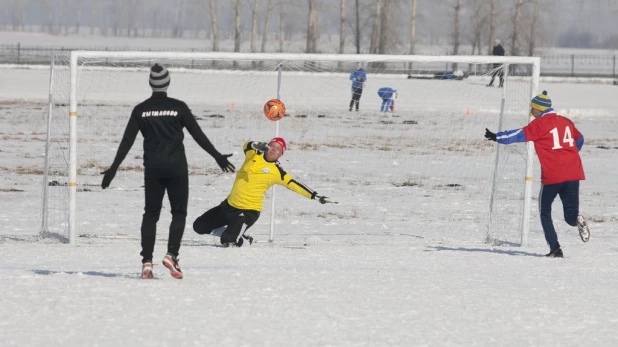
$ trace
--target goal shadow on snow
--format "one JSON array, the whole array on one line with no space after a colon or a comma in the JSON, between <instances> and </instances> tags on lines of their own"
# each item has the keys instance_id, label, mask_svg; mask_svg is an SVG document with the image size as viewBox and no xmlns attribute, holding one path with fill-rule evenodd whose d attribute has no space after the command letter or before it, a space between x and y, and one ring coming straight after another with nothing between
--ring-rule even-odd
<instances>
[{"instance_id":1,"label":"goal shadow on snow","mask_svg":"<svg viewBox=\"0 0 618 347\"><path fill-rule=\"evenodd\" d=\"M63 271L43 270L39 270L35 269L31 271L39 275L54 275L59 274L76 275L95 276L99 277L116 278L136 278L136 276L129 275L125 274L121 274L105 272L95 271L87 271L83 272L77 271Z\"/></svg>"},{"instance_id":2,"label":"goal shadow on snow","mask_svg":"<svg viewBox=\"0 0 618 347\"><path fill-rule=\"evenodd\" d=\"M520 256L541 257L546 257L541 254L512 250L493 249L477 248L466 248L460 247L456 248L440 246L427 246L435 251L447 251L470 252L482 252L487 253L502 254L514 256Z\"/></svg>"}]
</instances>

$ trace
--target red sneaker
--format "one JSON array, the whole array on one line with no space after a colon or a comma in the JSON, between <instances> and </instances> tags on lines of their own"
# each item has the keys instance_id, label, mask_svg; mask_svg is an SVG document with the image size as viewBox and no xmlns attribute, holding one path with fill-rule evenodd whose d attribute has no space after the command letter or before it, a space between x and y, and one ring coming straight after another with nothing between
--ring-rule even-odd
<instances>
[{"instance_id":1,"label":"red sneaker","mask_svg":"<svg viewBox=\"0 0 618 347\"><path fill-rule=\"evenodd\" d=\"M149 262L145 262L147 263L143 263L142 268L141 278L144 279L152 279L154 278L153 273L153 264Z\"/></svg>"},{"instance_id":2,"label":"red sneaker","mask_svg":"<svg viewBox=\"0 0 618 347\"><path fill-rule=\"evenodd\" d=\"M174 256L170 254L168 254L164 257L163 261L163 265L169 269L170 271L171 276L178 279L182 279L183 278L183 274L180 268L178 261L178 259Z\"/></svg>"}]
</instances>

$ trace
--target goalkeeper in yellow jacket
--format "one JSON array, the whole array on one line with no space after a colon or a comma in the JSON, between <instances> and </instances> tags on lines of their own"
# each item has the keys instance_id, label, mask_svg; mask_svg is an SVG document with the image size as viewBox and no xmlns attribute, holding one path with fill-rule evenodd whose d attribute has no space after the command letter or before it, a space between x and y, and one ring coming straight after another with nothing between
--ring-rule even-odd
<instances>
[{"instance_id":1,"label":"goalkeeper in yellow jacket","mask_svg":"<svg viewBox=\"0 0 618 347\"><path fill-rule=\"evenodd\" d=\"M283 138L275 137L269 143L250 141L243 146L245 157L243 165L238 171L231 191L227 198L219 205L209 210L195 220L193 227L195 232L199 234L208 234L220 237L221 244L225 246L235 246L240 247L245 243L252 243L253 239L245 234L246 230L256 222L261 212L265 194L272 185L279 184L309 199L316 199L323 204L333 201L324 196L320 196L313 190L292 178L289 174L284 171L279 164L278 159L283 155L287 145Z\"/></svg>"}]
</instances>

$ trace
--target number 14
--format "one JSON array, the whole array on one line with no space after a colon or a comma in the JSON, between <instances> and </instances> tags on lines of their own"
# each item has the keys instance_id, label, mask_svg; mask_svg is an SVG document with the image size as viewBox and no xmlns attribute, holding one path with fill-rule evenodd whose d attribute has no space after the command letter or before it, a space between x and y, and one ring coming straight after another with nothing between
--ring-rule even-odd
<instances>
[{"instance_id":1,"label":"number 14","mask_svg":"<svg viewBox=\"0 0 618 347\"><path fill-rule=\"evenodd\" d=\"M570 148L574 146L574 140L572 137L571 132L569 127L567 126L565 129L563 140L562 142L564 143L568 143ZM553 128L550 132L553 136L553 140L554 144L552 149L559 149L563 148L560 144L558 130L557 128Z\"/></svg>"}]
</instances>

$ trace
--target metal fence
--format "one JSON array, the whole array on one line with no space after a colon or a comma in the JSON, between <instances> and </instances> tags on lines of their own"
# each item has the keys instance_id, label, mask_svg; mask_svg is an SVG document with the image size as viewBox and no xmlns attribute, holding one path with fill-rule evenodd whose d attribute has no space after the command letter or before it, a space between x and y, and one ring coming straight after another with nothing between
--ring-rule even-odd
<instances>
[{"instance_id":1,"label":"metal fence","mask_svg":"<svg viewBox=\"0 0 618 347\"><path fill-rule=\"evenodd\" d=\"M570 77L597 77L618 78L617 54L596 55L584 54L562 54L560 55L549 55L541 56L541 76ZM24 64L45 65L49 64L52 53L58 51L65 51L86 49L97 50L107 50L112 51L127 50L122 48L96 47L54 47L26 46L19 44L0 44L0 64ZM448 63L444 68L449 69Z\"/></svg>"}]
</instances>

